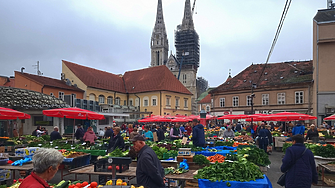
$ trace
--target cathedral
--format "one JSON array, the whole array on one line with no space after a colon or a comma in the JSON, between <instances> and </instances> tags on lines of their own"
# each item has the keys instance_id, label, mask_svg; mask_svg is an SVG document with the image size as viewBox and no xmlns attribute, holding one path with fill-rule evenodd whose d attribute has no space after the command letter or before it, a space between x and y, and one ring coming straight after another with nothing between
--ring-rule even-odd
<instances>
[{"instance_id":1,"label":"cathedral","mask_svg":"<svg viewBox=\"0 0 335 188\"><path fill-rule=\"evenodd\" d=\"M152 33L151 40L151 66L155 66L166 65L169 69L189 91L193 94L192 101L192 113L197 114L196 102L197 98L201 93L206 91L208 86L208 82L201 77L197 78L197 72L199 67L200 53L199 37L194 27L193 16L193 12L191 8L191 4L190 0L185 0L184 14L181 25L178 25L175 31L175 41L176 55L172 54L168 55L169 47L163 15L162 0L158 0L156 19L155 25Z\"/></svg>"}]
</instances>

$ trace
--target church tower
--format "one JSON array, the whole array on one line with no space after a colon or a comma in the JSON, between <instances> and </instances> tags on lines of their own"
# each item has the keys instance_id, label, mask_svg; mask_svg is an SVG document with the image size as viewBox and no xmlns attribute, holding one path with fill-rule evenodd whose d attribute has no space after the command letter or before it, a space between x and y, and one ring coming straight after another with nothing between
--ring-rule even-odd
<instances>
[{"instance_id":1,"label":"church tower","mask_svg":"<svg viewBox=\"0 0 335 188\"><path fill-rule=\"evenodd\" d=\"M165 27L164 19L163 17L162 0L158 0L157 11L155 26L154 27L151 38L151 64L152 68L154 66L165 65L167 61L168 57L169 47L168 40Z\"/></svg>"}]
</instances>

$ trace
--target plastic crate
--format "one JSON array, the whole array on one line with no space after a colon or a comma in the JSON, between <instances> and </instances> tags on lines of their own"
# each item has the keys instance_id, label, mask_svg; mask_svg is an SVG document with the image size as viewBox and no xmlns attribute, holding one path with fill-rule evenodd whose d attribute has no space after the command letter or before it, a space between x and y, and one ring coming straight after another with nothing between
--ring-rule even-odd
<instances>
[{"instance_id":1,"label":"plastic crate","mask_svg":"<svg viewBox=\"0 0 335 188\"><path fill-rule=\"evenodd\" d=\"M62 163L63 165L67 165L70 169L73 168L75 168L83 166L90 164L91 155L90 154L86 154L86 155L79 156L74 158L64 158L63 162Z\"/></svg>"}]
</instances>

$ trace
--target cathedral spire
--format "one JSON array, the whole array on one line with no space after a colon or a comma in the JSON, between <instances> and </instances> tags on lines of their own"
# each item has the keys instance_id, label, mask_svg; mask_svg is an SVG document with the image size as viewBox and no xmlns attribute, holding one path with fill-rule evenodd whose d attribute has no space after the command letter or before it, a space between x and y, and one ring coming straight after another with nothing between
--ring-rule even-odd
<instances>
[{"instance_id":1,"label":"cathedral spire","mask_svg":"<svg viewBox=\"0 0 335 188\"><path fill-rule=\"evenodd\" d=\"M155 26L154 27L151 38L151 66L154 66L165 65L168 58L169 47L165 25L163 15L162 0L158 0L157 10Z\"/></svg>"},{"instance_id":2,"label":"cathedral spire","mask_svg":"<svg viewBox=\"0 0 335 188\"><path fill-rule=\"evenodd\" d=\"M194 30L194 25L192 15L193 17L192 13L190 0L186 0L185 2L184 13L184 17L183 17L181 29L184 30Z\"/></svg>"},{"instance_id":3,"label":"cathedral spire","mask_svg":"<svg viewBox=\"0 0 335 188\"><path fill-rule=\"evenodd\" d=\"M163 15L162 0L158 0L157 10L156 19L154 30L157 32L158 31L163 31L161 32L166 33L164 19Z\"/></svg>"}]
</instances>

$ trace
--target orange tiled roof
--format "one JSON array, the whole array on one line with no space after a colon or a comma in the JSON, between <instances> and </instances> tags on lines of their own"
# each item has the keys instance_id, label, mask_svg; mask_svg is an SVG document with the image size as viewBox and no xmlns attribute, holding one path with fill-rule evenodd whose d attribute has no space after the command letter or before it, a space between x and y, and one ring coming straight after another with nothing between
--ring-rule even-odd
<instances>
[{"instance_id":1,"label":"orange tiled roof","mask_svg":"<svg viewBox=\"0 0 335 188\"><path fill-rule=\"evenodd\" d=\"M212 93L217 93L225 91L229 91L249 89L251 88L251 82L255 83L259 80L257 84L257 88L268 87L272 87L282 85L298 84L303 83L307 83L312 82L313 78L313 64L312 60L308 61L303 61L276 63L270 63L266 65L262 64L255 64L251 65L245 69L237 75L230 79L226 81L215 89L209 92ZM262 71L265 65L265 68L263 74Z\"/></svg>"},{"instance_id":2,"label":"orange tiled roof","mask_svg":"<svg viewBox=\"0 0 335 188\"><path fill-rule=\"evenodd\" d=\"M123 81L121 77L117 75L103 71L84 66L67 61L63 60L63 63L80 79L83 83L89 87L96 88L123 93L125 93L125 90Z\"/></svg>"},{"instance_id":3,"label":"orange tiled roof","mask_svg":"<svg viewBox=\"0 0 335 188\"><path fill-rule=\"evenodd\" d=\"M34 81L43 85L53 87L65 89L77 91L82 91L82 92L84 91L80 89L73 86L71 86L67 85L64 81L47 77L43 76L40 76L27 73L23 73L18 71L15 71L15 74L19 74L22 75L22 76Z\"/></svg>"},{"instance_id":4,"label":"orange tiled roof","mask_svg":"<svg viewBox=\"0 0 335 188\"><path fill-rule=\"evenodd\" d=\"M127 92L132 93L137 93L153 91L169 91L186 94L191 95L193 94L177 79L165 65L153 67L132 71L126 72L123 77L125 81Z\"/></svg>"},{"instance_id":5,"label":"orange tiled roof","mask_svg":"<svg viewBox=\"0 0 335 188\"><path fill-rule=\"evenodd\" d=\"M153 91L168 91L192 95L192 94L171 72L165 65L153 67L138 70L125 72L124 76L119 76L114 74L87 67L63 60L64 64L85 84L90 87L96 88L123 93L137 93Z\"/></svg>"},{"instance_id":6,"label":"orange tiled roof","mask_svg":"<svg viewBox=\"0 0 335 188\"><path fill-rule=\"evenodd\" d=\"M198 104L202 104L211 103L211 96L209 93L208 95L198 102Z\"/></svg>"}]
</instances>

